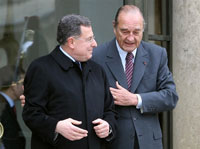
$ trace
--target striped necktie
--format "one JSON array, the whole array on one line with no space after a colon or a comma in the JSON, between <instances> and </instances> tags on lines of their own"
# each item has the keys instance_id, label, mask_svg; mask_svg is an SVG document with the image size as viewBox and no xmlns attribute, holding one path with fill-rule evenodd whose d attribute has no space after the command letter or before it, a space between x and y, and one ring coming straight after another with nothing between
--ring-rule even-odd
<instances>
[{"instance_id":1,"label":"striped necktie","mask_svg":"<svg viewBox=\"0 0 200 149\"><path fill-rule=\"evenodd\" d=\"M133 67L133 58L134 58L133 54L129 52L128 54L127 52L126 61L125 72L127 80L128 88L129 92L130 90L132 81Z\"/></svg>"}]
</instances>

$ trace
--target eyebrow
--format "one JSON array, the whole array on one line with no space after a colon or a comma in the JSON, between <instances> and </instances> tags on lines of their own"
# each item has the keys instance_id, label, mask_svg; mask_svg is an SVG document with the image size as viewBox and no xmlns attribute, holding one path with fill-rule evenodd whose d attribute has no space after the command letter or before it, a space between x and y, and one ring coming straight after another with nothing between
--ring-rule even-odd
<instances>
[{"instance_id":1,"label":"eyebrow","mask_svg":"<svg viewBox=\"0 0 200 149\"><path fill-rule=\"evenodd\" d=\"M120 28L121 31L129 31L129 29L127 28ZM141 31L143 29L137 28L132 31Z\"/></svg>"}]
</instances>

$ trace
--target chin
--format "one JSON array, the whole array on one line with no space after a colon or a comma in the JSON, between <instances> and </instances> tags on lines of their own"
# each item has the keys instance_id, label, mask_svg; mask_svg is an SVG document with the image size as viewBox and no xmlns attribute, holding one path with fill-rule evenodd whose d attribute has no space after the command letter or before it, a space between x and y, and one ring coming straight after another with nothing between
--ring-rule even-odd
<instances>
[{"instance_id":1,"label":"chin","mask_svg":"<svg viewBox=\"0 0 200 149\"><path fill-rule=\"evenodd\" d=\"M131 52L135 49L137 48L135 47L126 47L122 49L127 52Z\"/></svg>"},{"instance_id":2,"label":"chin","mask_svg":"<svg viewBox=\"0 0 200 149\"><path fill-rule=\"evenodd\" d=\"M85 58L87 59L84 61L87 61L91 59L92 57L92 55L89 56Z\"/></svg>"},{"instance_id":3,"label":"chin","mask_svg":"<svg viewBox=\"0 0 200 149\"><path fill-rule=\"evenodd\" d=\"M89 58L90 60L92 58L92 54Z\"/></svg>"}]
</instances>

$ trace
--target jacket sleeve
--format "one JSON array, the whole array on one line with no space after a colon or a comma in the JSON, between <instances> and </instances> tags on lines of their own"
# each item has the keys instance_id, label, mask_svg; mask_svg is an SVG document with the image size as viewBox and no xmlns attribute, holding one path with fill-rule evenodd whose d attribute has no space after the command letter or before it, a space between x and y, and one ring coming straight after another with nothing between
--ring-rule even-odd
<instances>
[{"instance_id":1,"label":"jacket sleeve","mask_svg":"<svg viewBox=\"0 0 200 149\"><path fill-rule=\"evenodd\" d=\"M37 134L40 138L41 139L46 142L46 141L52 144L54 143L55 131L56 125L58 121L58 120L54 118L47 115L47 110L46 106L48 102L48 75L44 65L40 64L37 60L30 65L30 66L25 77L24 86L24 94L26 98L25 104L22 115L25 123L31 130L33 134Z\"/></svg>"},{"instance_id":2,"label":"jacket sleeve","mask_svg":"<svg viewBox=\"0 0 200 149\"><path fill-rule=\"evenodd\" d=\"M171 110L176 106L178 100L178 96L176 92L176 89L175 84L173 80L172 73L169 71L168 64L166 49L162 48L161 56L160 58L160 62L157 73L156 84L155 91L151 91L143 93L140 94L142 99L142 107L143 113L154 113L166 111Z\"/></svg>"}]
</instances>

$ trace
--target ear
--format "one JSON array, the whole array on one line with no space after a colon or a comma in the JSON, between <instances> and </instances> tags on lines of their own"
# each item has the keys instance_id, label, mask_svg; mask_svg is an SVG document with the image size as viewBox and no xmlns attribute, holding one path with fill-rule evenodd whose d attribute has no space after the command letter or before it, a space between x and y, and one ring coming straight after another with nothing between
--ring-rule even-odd
<instances>
[{"instance_id":1,"label":"ear","mask_svg":"<svg viewBox=\"0 0 200 149\"><path fill-rule=\"evenodd\" d=\"M113 19L112 23L113 25L113 30L115 34L116 32L116 23Z\"/></svg>"},{"instance_id":2,"label":"ear","mask_svg":"<svg viewBox=\"0 0 200 149\"><path fill-rule=\"evenodd\" d=\"M112 21L113 28L115 28L116 22L115 24L115 20Z\"/></svg>"},{"instance_id":3,"label":"ear","mask_svg":"<svg viewBox=\"0 0 200 149\"><path fill-rule=\"evenodd\" d=\"M67 40L67 44L70 48L74 48L75 44L75 39L73 37L69 37Z\"/></svg>"}]
</instances>

